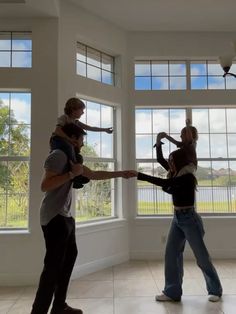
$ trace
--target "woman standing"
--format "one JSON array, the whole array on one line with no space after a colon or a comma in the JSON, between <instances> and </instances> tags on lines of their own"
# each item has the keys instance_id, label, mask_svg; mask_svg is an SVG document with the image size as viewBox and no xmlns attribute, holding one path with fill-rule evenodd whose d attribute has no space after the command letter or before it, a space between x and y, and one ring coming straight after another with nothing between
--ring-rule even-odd
<instances>
[{"instance_id":1,"label":"woman standing","mask_svg":"<svg viewBox=\"0 0 236 314\"><path fill-rule=\"evenodd\" d=\"M146 175L142 173L136 173L138 180L146 181L156 185L161 186L164 191L172 195L174 210L174 215L169 232L165 254L165 286L162 294L156 296L156 301L180 301L182 294L183 268L183 253L186 241L187 240L195 256L197 264L201 269L205 279L208 293L208 300L214 302L218 301L222 295L222 287L217 273L212 263L207 249L203 240L204 230L202 220L195 210L195 192L197 181L194 173L197 167L189 162L189 149L182 148L170 153L168 162L163 158L160 139L157 136L156 150L157 148L158 161L169 171L167 179Z\"/></svg>"}]
</instances>

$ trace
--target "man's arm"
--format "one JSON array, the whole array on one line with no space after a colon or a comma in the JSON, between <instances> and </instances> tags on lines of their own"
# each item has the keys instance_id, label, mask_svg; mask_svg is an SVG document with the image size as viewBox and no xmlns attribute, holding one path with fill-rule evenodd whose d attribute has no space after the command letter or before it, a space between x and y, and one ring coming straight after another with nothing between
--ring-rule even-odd
<instances>
[{"instance_id":1,"label":"man's arm","mask_svg":"<svg viewBox=\"0 0 236 314\"><path fill-rule=\"evenodd\" d=\"M83 166L83 175L88 178L92 180L101 180L114 178L121 177L128 179L127 178L133 177L136 175L130 171L94 171L85 166Z\"/></svg>"},{"instance_id":2,"label":"man's arm","mask_svg":"<svg viewBox=\"0 0 236 314\"><path fill-rule=\"evenodd\" d=\"M107 128L103 128L92 126L85 124L78 120L77 119L76 124L79 126L83 129L85 130L97 132L105 132L109 134L111 134L113 132L113 128L111 127Z\"/></svg>"},{"instance_id":3,"label":"man's arm","mask_svg":"<svg viewBox=\"0 0 236 314\"><path fill-rule=\"evenodd\" d=\"M46 192L57 188L67 182L71 180L76 176L81 175L83 172L83 166L80 164L73 164L72 167L71 171L69 171L63 174L57 175L59 174L52 171L46 170L45 171L41 184L41 190L44 192Z\"/></svg>"}]
</instances>

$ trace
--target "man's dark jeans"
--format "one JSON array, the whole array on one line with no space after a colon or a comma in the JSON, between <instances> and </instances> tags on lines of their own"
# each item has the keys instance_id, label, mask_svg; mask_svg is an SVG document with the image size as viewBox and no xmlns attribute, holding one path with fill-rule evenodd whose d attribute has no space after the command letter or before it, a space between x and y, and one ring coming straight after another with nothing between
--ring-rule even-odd
<instances>
[{"instance_id":1,"label":"man's dark jeans","mask_svg":"<svg viewBox=\"0 0 236 314\"><path fill-rule=\"evenodd\" d=\"M46 253L44 261L44 267L41 275L38 289L36 295L31 314L45 314L47 313L54 295L53 308L58 309L63 308L65 303L68 286L71 275L77 255L77 249L75 235L75 222L73 217L64 217L60 215L56 215L46 226L42 226L42 228L44 235L46 247Z\"/></svg>"}]
</instances>

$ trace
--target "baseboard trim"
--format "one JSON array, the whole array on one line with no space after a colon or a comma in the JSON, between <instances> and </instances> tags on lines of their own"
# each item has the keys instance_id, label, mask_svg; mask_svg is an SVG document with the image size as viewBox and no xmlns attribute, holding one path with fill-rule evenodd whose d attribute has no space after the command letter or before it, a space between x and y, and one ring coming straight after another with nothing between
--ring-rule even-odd
<instances>
[{"instance_id":1,"label":"baseboard trim","mask_svg":"<svg viewBox=\"0 0 236 314\"><path fill-rule=\"evenodd\" d=\"M116 265L127 261L130 259L129 252L124 252L122 253L110 256L97 260L93 261L80 265L81 264L75 265L72 275L72 279L80 278L81 277L88 274Z\"/></svg>"},{"instance_id":2,"label":"baseboard trim","mask_svg":"<svg viewBox=\"0 0 236 314\"><path fill-rule=\"evenodd\" d=\"M130 254L130 259L137 260L163 260L164 258L164 250L160 251L131 251ZM209 252L211 257L214 259L236 259L236 251L234 250L229 251L228 249L227 251L221 250L210 250ZM187 259L194 259L194 255L190 249L186 249L184 253L184 257Z\"/></svg>"}]
</instances>

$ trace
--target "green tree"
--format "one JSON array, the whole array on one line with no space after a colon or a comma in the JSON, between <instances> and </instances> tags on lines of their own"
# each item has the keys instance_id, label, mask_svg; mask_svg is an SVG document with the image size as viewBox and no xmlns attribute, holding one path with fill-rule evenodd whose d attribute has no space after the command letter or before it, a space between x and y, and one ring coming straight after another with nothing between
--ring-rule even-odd
<instances>
[{"instance_id":1,"label":"green tree","mask_svg":"<svg viewBox=\"0 0 236 314\"><path fill-rule=\"evenodd\" d=\"M20 220L24 220L24 224L26 224L26 218L28 210L28 196L29 186L28 182L29 174L29 161L13 160L9 160L9 157L28 157L30 153L30 139L28 135L28 126L22 123L20 124L16 119L12 110L0 100L0 155L7 160L0 162L0 192L2 195L0 202L0 226L12 226Z\"/></svg>"},{"instance_id":2,"label":"green tree","mask_svg":"<svg viewBox=\"0 0 236 314\"><path fill-rule=\"evenodd\" d=\"M111 180L92 180L81 189L77 191L76 200L76 215L79 220L83 220L88 219L99 217L110 216L111 212L111 192L112 188L111 184ZM109 164L105 162L90 161L83 163L87 166L92 170L98 170L107 171L109 168ZM82 149L83 156L87 156L96 158L98 157L95 151L92 146L85 145Z\"/></svg>"}]
</instances>

